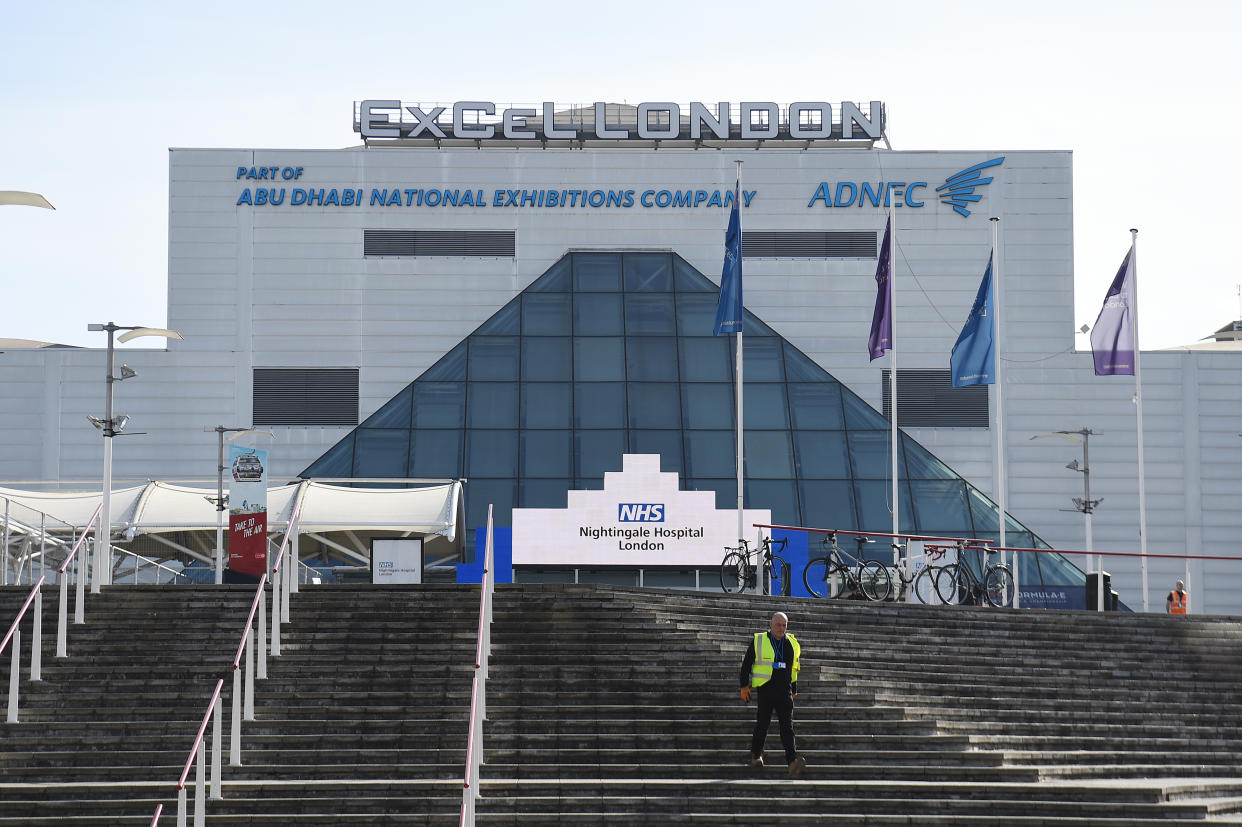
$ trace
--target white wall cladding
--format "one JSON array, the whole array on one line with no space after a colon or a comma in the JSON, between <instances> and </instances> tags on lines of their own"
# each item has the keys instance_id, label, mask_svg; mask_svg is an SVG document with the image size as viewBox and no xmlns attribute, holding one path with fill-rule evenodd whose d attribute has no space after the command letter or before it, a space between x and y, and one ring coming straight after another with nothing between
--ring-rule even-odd
<instances>
[{"instance_id":1,"label":"white wall cladding","mask_svg":"<svg viewBox=\"0 0 1242 827\"><path fill-rule=\"evenodd\" d=\"M672 249L714 280L720 272L726 211L720 208L494 206L496 190L694 190L732 190L735 158L744 160L743 189L757 193L743 215L744 230L883 230L884 210L871 206L808 206L820 181L927 181L914 195L925 207L897 209L897 341L902 369L943 369L985 267L991 240L990 215L999 217L1008 509L1050 543L1070 550L1084 547L1082 514L1067 509L1082 492L1081 476L1063 468L1081 449L1061 440L1029 440L1032 434L1091 427L1092 496L1105 498L1093 520L1096 550L1138 550L1137 453L1132 379L1095 376L1073 313L1072 168L1069 152L708 151L672 150L444 150L390 147L336 150L173 149L170 156L169 325L186 335L166 351L121 349L117 356L142 375L117 386L117 411L132 415L131 429L149 433L116 440L116 478L215 479L215 436L202 428L251 423L251 373L254 367L357 367L360 371L360 420L368 416L571 249ZM1143 354L1149 552L1235 556L1242 533L1241 353L1162 352ZM99 480L102 445L85 417L103 412L103 350L56 349L2 353L0 480ZM874 259L823 260L750 258L745 261L746 306L878 409L886 360L868 361L865 345L875 296ZM516 258L363 258L364 229L497 230L516 232ZM912 435L979 487L995 496L993 430L913 429ZM350 430L342 427L278 427L271 454L273 478L294 475ZM1242 562L1192 561L1195 610L1242 613ZM952 173L1002 155L1006 158L967 219L940 204L935 190ZM370 206L371 190L397 188L483 190L487 207ZM294 187L363 190L361 206L293 206ZM1126 602L1142 607L1136 559L1111 558L1105 565ZM1151 605L1156 611L1184 563L1156 558L1149 563ZM259 186L286 190L281 206L237 206L242 190ZM238 167L302 168L297 180L237 180ZM1129 238L1120 224L1115 241L1119 261Z\"/></svg>"}]
</instances>

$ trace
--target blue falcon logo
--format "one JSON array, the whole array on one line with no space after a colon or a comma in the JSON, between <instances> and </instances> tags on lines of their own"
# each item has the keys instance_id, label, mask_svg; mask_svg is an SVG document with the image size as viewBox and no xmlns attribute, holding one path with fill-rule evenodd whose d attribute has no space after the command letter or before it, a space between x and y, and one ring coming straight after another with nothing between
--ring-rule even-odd
<instances>
[{"instance_id":1,"label":"blue falcon logo","mask_svg":"<svg viewBox=\"0 0 1242 827\"><path fill-rule=\"evenodd\" d=\"M965 169L946 178L945 183L937 188L942 203L951 206L954 211L965 217L970 215L969 202L979 202L982 196L975 193L975 188L990 184L994 178L989 177L985 178L980 177L982 170L1002 164L1004 160L1004 155Z\"/></svg>"}]
</instances>

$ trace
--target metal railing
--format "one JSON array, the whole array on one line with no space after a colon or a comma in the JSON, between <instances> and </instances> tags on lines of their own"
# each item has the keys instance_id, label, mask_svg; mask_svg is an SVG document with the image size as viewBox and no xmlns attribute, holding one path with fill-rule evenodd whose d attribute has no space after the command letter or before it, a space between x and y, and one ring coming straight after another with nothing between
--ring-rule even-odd
<instances>
[{"instance_id":1,"label":"metal railing","mask_svg":"<svg viewBox=\"0 0 1242 827\"><path fill-rule=\"evenodd\" d=\"M493 518L491 505L489 505L486 533L483 574L480 586L480 605L474 676L471 694L470 722L463 787L463 797L460 819L460 827L472 827L475 823L475 806L479 796L480 766L484 762L483 741L483 721L486 717L486 684L490 651L490 631L492 619L492 599L494 588Z\"/></svg>"},{"instance_id":2,"label":"metal railing","mask_svg":"<svg viewBox=\"0 0 1242 827\"><path fill-rule=\"evenodd\" d=\"M47 576L42 574L34 584L0 644L0 657L8 645L12 644L6 721L11 724L19 721L20 687L20 661L21 639L20 625L26 613L33 607L30 664L30 678L32 682L41 681L42 643L42 588ZM67 657L68 578L64 576L77 551L89 535L90 529L101 512L101 506L94 513L58 571L60 583L60 600L56 652L56 657ZM75 624L84 623L84 588L85 578L79 570ZM6 549L9 523L6 509Z\"/></svg>"},{"instance_id":3,"label":"metal railing","mask_svg":"<svg viewBox=\"0 0 1242 827\"><path fill-rule=\"evenodd\" d=\"M295 560L300 502L294 510L270 570L260 577L231 667L233 678L230 731L230 766L241 766L241 721L254 721L254 680L267 678L267 607L265 597L269 576L272 588L272 621L271 656L280 656L280 623L289 621L289 596L296 588L296 566L282 566L286 550L292 545ZM213 723L210 799L222 800L222 727L223 703L221 695L224 682L222 677L217 682L177 784L177 826L186 827L188 810L186 787L191 767L196 761L194 827L205 827L205 800L207 787L205 749L205 736L208 725ZM158 824L163 808L162 802L156 808L151 823L152 827Z\"/></svg>"}]
</instances>

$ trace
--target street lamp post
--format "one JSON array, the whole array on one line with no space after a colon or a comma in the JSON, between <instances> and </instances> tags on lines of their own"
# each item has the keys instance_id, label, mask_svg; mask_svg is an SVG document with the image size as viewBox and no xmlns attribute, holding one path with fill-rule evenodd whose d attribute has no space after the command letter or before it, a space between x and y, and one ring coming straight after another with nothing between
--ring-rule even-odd
<instances>
[{"instance_id":1,"label":"street lamp post","mask_svg":"<svg viewBox=\"0 0 1242 827\"><path fill-rule=\"evenodd\" d=\"M225 432L234 434L228 438L230 442L242 436L249 434L265 435L274 439L276 435L270 431L218 425L212 428L204 428L208 432L216 432L218 439L218 482L217 495L213 500L208 496L208 501L213 501L216 507L217 516L216 535L215 584L221 584L223 575L223 514L227 507L228 497L223 491L223 477L225 469L224 452Z\"/></svg>"},{"instance_id":2,"label":"street lamp post","mask_svg":"<svg viewBox=\"0 0 1242 827\"><path fill-rule=\"evenodd\" d=\"M145 336L159 336L170 339L183 339L176 331L139 326L119 326L110 322L106 324L88 324L88 331L107 331L105 417L101 419L91 416L87 416L93 425L102 431L104 439L103 479L100 517L96 527L94 561L91 591L98 594L101 585L111 583L111 547L110 543L112 519L111 504L113 436L122 431L129 420L128 415L113 416L114 383L136 377L138 373L124 364L119 376L114 376L114 340L122 343ZM117 331L127 331L116 337Z\"/></svg>"},{"instance_id":3,"label":"street lamp post","mask_svg":"<svg viewBox=\"0 0 1242 827\"><path fill-rule=\"evenodd\" d=\"M1083 448L1083 456L1081 467L1076 459L1072 460L1064 467L1083 474L1084 493L1082 498L1071 498L1076 510L1084 514L1085 548L1089 560L1094 555L1097 577L1097 611L1104 611L1104 593L1102 559L1100 555L1093 554L1092 515L1096 506L1102 502L1102 498L1092 499L1090 493L1089 436L1099 433L1085 427L1076 431L1060 431L1050 434L1040 434L1030 438L1060 438L1081 443Z\"/></svg>"}]
</instances>

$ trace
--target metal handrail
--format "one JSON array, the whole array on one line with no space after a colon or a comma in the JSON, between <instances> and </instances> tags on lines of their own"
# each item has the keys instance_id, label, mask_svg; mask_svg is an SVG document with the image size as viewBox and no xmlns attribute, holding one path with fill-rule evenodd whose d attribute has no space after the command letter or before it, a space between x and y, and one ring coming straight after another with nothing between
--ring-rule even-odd
<instances>
[{"instance_id":1,"label":"metal handrail","mask_svg":"<svg viewBox=\"0 0 1242 827\"><path fill-rule=\"evenodd\" d=\"M25 613L36 598L45 579L42 575L36 583L35 583L22 606L17 613L17 615L3 639L0 643L0 655L2 655L10 640L16 635L18 626Z\"/></svg>"},{"instance_id":2,"label":"metal handrail","mask_svg":"<svg viewBox=\"0 0 1242 827\"><path fill-rule=\"evenodd\" d=\"M471 694L470 721L463 785L463 799L460 818L460 827L473 827L475 820L475 804L479 796L480 766L483 762L483 721L486 716L486 687L490 650L490 629L492 617L492 595L494 588L493 553L493 524L492 507L489 503L483 571L480 587L480 605L474 676Z\"/></svg>"}]
</instances>

